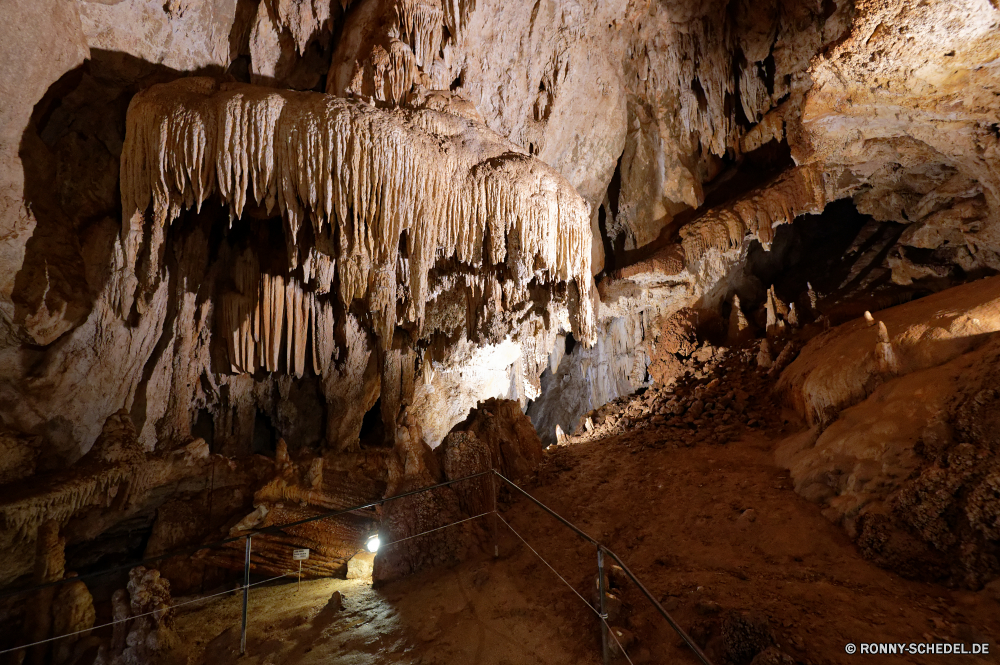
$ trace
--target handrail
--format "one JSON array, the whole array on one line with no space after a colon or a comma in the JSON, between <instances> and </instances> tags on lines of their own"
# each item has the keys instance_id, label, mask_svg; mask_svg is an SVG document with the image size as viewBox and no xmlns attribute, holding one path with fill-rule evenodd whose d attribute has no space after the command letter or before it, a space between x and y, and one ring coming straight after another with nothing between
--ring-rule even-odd
<instances>
[{"instance_id":1,"label":"handrail","mask_svg":"<svg viewBox=\"0 0 1000 665\"><path fill-rule=\"evenodd\" d=\"M494 469L495 475L526 497L536 505L580 536L595 545L599 551L605 552L615 560L625 573L636 585L671 627L682 639L704 665L712 665L710 660L690 637L676 622L640 581L622 561L618 555L595 539L584 532Z\"/></svg>"},{"instance_id":2,"label":"handrail","mask_svg":"<svg viewBox=\"0 0 1000 665\"><path fill-rule=\"evenodd\" d=\"M172 551L137 561L110 567L102 570L15 590L0 590L0 599L21 595L70 582L104 575L171 558L229 544L242 540L246 540L246 557L250 555L250 540L254 535L279 533L283 529L368 509L399 499L441 488L489 474L493 474L579 536L597 547L599 555L605 553L612 557L663 617L704 665L713 665L709 659L624 563L617 554L561 516L495 469L491 469L420 488L353 507L328 512L280 525L273 525L259 529L252 529L241 535ZM245 576L249 576L249 558L245 570ZM244 589L248 588L249 582L248 577L245 581ZM492 512L496 513L496 503ZM244 602L244 616L246 611Z\"/></svg>"},{"instance_id":3,"label":"handrail","mask_svg":"<svg viewBox=\"0 0 1000 665\"><path fill-rule=\"evenodd\" d=\"M682 629L662 606L616 554L610 550L604 547L604 551L614 559L626 574L636 585L668 623L683 640L687 645L705 665L712 665L707 657L686 632Z\"/></svg>"},{"instance_id":4,"label":"handrail","mask_svg":"<svg viewBox=\"0 0 1000 665\"><path fill-rule=\"evenodd\" d=\"M376 507L392 501L479 477L491 473L492 469L466 476L384 498L361 505L325 513L281 525L273 525L259 529L253 529L244 534L216 541L178 549L152 557L91 572L72 577L14 590L0 590L0 600L64 584L73 581L87 579L125 570L177 556L196 553L202 550L218 547L243 540L248 537L264 534L275 534L286 528Z\"/></svg>"}]
</instances>

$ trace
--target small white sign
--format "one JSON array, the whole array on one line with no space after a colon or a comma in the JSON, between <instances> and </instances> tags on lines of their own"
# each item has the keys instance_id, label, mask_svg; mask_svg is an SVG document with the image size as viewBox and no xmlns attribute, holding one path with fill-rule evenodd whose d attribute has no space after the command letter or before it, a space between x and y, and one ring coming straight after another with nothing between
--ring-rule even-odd
<instances>
[{"instance_id":1,"label":"small white sign","mask_svg":"<svg viewBox=\"0 0 1000 665\"><path fill-rule=\"evenodd\" d=\"M309 560L309 549L294 549L292 558L295 561Z\"/></svg>"}]
</instances>

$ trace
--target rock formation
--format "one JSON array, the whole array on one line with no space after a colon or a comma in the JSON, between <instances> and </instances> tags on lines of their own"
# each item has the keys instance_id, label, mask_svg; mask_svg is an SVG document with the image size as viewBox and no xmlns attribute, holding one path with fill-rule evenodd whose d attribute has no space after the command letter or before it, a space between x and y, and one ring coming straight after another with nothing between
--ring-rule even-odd
<instances>
[{"instance_id":1,"label":"rock formation","mask_svg":"<svg viewBox=\"0 0 1000 665\"><path fill-rule=\"evenodd\" d=\"M378 531L378 512L372 508L281 529L275 527L379 500L385 491L384 468L374 474L363 466L345 471L334 468L325 471L325 460L321 457L298 461L290 459L285 441L279 441L273 478L266 478L253 497L253 510L232 526L227 535L233 538L252 534L251 551L252 571L270 576L297 573L298 567L292 558L293 549L310 549L309 559L303 566L302 577L346 576L348 561L363 548L369 536ZM240 571L244 569L245 541L241 540L224 547L203 550L195 557L209 563Z\"/></svg>"},{"instance_id":2,"label":"rock formation","mask_svg":"<svg viewBox=\"0 0 1000 665\"><path fill-rule=\"evenodd\" d=\"M381 583L424 567L443 564L464 558L472 543L485 540L487 525L481 516L492 511L502 486L492 475L485 475L424 493L386 503L383 508L379 533L382 542L388 545L375 559L373 579ZM413 438L405 458L396 462L398 470L394 474L391 464L388 497L410 490L491 470L495 470L516 481L522 481L536 470L542 456L542 444L529 420L514 401L490 399L479 405L464 423L459 424L433 453L424 443ZM448 524L479 517L446 529L439 530Z\"/></svg>"},{"instance_id":3,"label":"rock formation","mask_svg":"<svg viewBox=\"0 0 1000 665\"><path fill-rule=\"evenodd\" d=\"M8 1L0 10L0 530L0 587L63 577L110 554L129 561L254 533L256 572L284 574L293 547L310 547L314 575L338 575L373 530L396 540L490 507L483 487L457 488L283 531L273 527L489 468L529 478L545 445L601 436L642 423L714 432L766 422L748 385L712 386L704 367L723 368L763 389L770 380L811 429L779 447L799 492L817 502L876 560L972 587L996 574L993 446L982 405L993 403L988 377L974 372L992 366L1000 253L1000 11L995 0L900 2L877 0L560 0L524 4L489 0ZM243 561L239 543L163 560L159 573L180 594L222 583ZM459 557L480 536L470 524L461 538L408 541L374 565L379 580ZM16 619L31 634L93 622L79 580ZM103 644L104 657L140 661L162 627L152 624ZM66 564L38 572L43 552L66 552ZM72 661L69 646L29 657ZM109 609L128 613L130 599L119 595ZM621 401L641 392L642 414Z\"/></svg>"},{"instance_id":4,"label":"rock formation","mask_svg":"<svg viewBox=\"0 0 1000 665\"><path fill-rule=\"evenodd\" d=\"M992 537L997 513L994 488L994 437L990 430L991 378L996 361L997 281L995 277L957 287L914 302L879 312L878 326L869 326L862 317L814 338L784 372L779 385L786 397L815 427L784 442L778 449L778 460L789 467L798 492L824 506L827 517L843 524L868 556L907 575L935 579L976 587L1000 574ZM820 360L820 356L839 358L838 364ZM870 349L861 347L862 338L870 339Z\"/></svg>"}]
</instances>

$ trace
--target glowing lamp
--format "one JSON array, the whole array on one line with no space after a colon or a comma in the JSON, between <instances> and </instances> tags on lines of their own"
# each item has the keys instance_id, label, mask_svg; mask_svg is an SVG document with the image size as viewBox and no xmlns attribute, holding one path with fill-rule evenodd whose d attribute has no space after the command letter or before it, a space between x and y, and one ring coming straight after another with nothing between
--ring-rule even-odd
<instances>
[{"instance_id":1,"label":"glowing lamp","mask_svg":"<svg viewBox=\"0 0 1000 665\"><path fill-rule=\"evenodd\" d=\"M380 544L380 540L378 535L374 535L366 542L366 547L369 552L374 553L379 549Z\"/></svg>"}]
</instances>

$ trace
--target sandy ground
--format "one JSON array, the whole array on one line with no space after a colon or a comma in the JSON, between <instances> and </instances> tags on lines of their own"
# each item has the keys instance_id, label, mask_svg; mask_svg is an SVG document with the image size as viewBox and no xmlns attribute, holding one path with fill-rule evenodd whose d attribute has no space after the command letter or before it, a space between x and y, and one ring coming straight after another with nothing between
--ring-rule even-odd
<instances>
[{"instance_id":1,"label":"sandy ground","mask_svg":"<svg viewBox=\"0 0 1000 665\"><path fill-rule=\"evenodd\" d=\"M562 447L548 458L533 494L615 550L684 627L692 628L727 610L752 611L766 618L782 650L804 663L853 663L859 659L883 662L947 663L1000 662L998 652L986 659L969 656L850 656L844 650L849 642L991 641L993 653L1000 631L1000 604L985 593L950 590L940 586L907 581L864 560L846 535L820 515L819 508L793 492L787 473L773 465L773 447L786 432L755 432L727 445L658 448L658 435L654 429L626 436ZM634 590L626 590L625 598L640 616L632 617L639 642L655 654L655 662L694 661L665 630L665 625L642 607Z\"/></svg>"},{"instance_id":2,"label":"sandy ground","mask_svg":"<svg viewBox=\"0 0 1000 665\"><path fill-rule=\"evenodd\" d=\"M705 639L728 612L747 612L767 622L779 648L800 663L1000 663L1000 604L988 595L908 581L863 559L845 533L822 517L818 508L793 492L787 473L774 465L773 448L795 425L786 429L749 432L725 445L674 446L653 428L592 442L569 443L547 453L536 481L527 486L535 496L616 552L685 628ZM366 581L322 581L253 590L247 663L302 665L310 663L430 663L471 665L600 663L598 621L580 598L501 523L498 560L485 553L454 568L427 571L374 591ZM596 551L528 502L509 495L501 503L502 516L589 601L594 597ZM695 663L693 655L629 583L613 577L611 582L622 605L612 607L612 624L633 663ZM229 597L179 615L176 623L191 665L233 662L238 652L239 597ZM992 656L898 656L847 655L846 644L868 642L930 642L991 642ZM326 606L332 593L343 593L343 610Z\"/></svg>"},{"instance_id":3,"label":"sandy ground","mask_svg":"<svg viewBox=\"0 0 1000 665\"><path fill-rule=\"evenodd\" d=\"M241 596L233 595L179 615L175 624L183 645L177 662L213 664L231 662L292 665L331 663L350 665L392 663L512 665L516 663L598 663L589 623L576 629L573 622L586 618L584 606L553 616L557 609L540 606L527 579L514 579L511 574L524 571L516 555L498 563L486 554L452 569L428 571L376 590L365 580L304 580L299 591L294 583L250 589L247 656L239 660ZM342 608L329 600L336 591L342 595ZM582 646L573 642L578 636L584 638Z\"/></svg>"}]
</instances>

